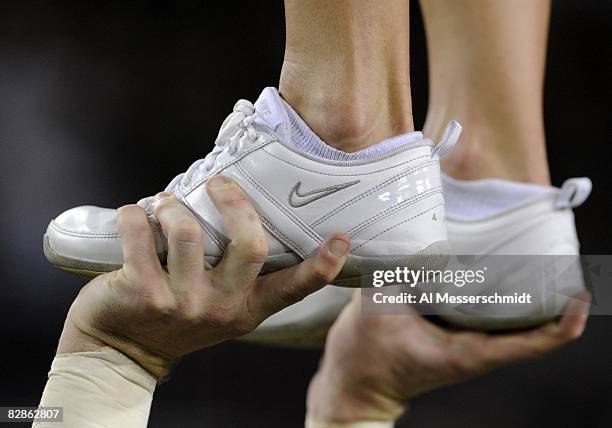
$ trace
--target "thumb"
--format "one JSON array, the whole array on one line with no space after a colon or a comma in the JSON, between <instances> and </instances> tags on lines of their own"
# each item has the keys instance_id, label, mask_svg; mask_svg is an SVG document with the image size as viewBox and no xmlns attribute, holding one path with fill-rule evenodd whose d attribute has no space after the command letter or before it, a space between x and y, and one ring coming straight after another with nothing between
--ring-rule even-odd
<instances>
[{"instance_id":1,"label":"thumb","mask_svg":"<svg viewBox=\"0 0 612 428\"><path fill-rule=\"evenodd\" d=\"M291 305L300 301L308 295L320 289L333 281L340 271L346 260L350 246L350 240L343 234L331 235L308 259L295 266L273 273L259 277L255 286L250 291L251 295L249 301L251 314L259 320L263 320L269 316Z\"/></svg>"}]
</instances>

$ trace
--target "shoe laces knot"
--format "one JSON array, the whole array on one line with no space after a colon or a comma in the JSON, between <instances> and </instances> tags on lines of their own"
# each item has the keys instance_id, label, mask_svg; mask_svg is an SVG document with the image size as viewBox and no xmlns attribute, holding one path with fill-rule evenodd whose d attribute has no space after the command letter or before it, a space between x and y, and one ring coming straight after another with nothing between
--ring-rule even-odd
<instances>
[{"instance_id":1,"label":"shoe laces knot","mask_svg":"<svg viewBox=\"0 0 612 428\"><path fill-rule=\"evenodd\" d=\"M186 172L175 177L165 190L176 194L187 188L196 181L200 181L207 178L212 170L217 166L217 160L222 153L226 153L230 157L234 157L239 153L241 153L245 142L255 143L258 139L259 135L257 130L254 125L257 114L254 105L247 100L241 99L234 106L233 111L224 121L215 142L215 146L212 151L203 158L196 161L188 168Z\"/></svg>"}]
</instances>

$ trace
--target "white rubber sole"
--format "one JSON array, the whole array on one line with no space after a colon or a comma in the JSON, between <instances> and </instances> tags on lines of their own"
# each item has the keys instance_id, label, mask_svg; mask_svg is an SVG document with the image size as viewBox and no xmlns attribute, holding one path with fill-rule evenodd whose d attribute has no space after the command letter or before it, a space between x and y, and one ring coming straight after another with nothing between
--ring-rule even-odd
<instances>
[{"instance_id":1,"label":"white rubber sole","mask_svg":"<svg viewBox=\"0 0 612 428\"><path fill-rule=\"evenodd\" d=\"M371 286L370 278L374 271L407 267L411 269L444 269L448 262L449 244L445 241L439 241L414 254L405 256L390 256L368 257L353 255L349 255L346 262L341 271L332 284L344 287L358 288ZM45 233L43 240L43 248L46 258L55 266L67 272L86 278L91 278L121 268L121 265L109 264L75 259L56 253L50 244L48 237ZM264 274L276 271L299 263L301 259L292 253L269 257L262 270ZM220 257L205 257L206 266L213 267L219 261Z\"/></svg>"}]
</instances>

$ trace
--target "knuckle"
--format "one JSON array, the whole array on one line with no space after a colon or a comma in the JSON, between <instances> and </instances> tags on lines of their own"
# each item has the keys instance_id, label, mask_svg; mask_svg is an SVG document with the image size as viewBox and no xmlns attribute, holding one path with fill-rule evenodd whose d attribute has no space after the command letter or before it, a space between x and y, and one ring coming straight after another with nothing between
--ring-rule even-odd
<instances>
[{"instance_id":1,"label":"knuckle","mask_svg":"<svg viewBox=\"0 0 612 428\"><path fill-rule=\"evenodd\" d=\"M244 196L234 197L226 197L222 202L223 204L232 209L244 211L250 209L250 203Z\"/></svg>"},{"instance_id":2,"label":"knuckle","mask_svg":"<svg viewBox=\"0 0 612 428\"><path fill-rule=\"evenodd\" d=\"M222 194L221 198L221 202L226 205L235 208L243 209L250 206L250 204L244 193L239 189L237 185L233 184L229 184L227 191Z\"/></svg>"},{"instance_id":3,"label":"knuckle","mask_svg":"<svg viewBox=\"0 0 612 428\"><path fill-rule=\"evenodd\" d=\"M265 238L247 238L249 239L238 240L232 244L234 247L243 257L248 263L263 263L266 261L268 253L267 243Z\"/></svg>"},{"instance_id":4,"label":"knuckle","mask_svg":"<svg viewBox=\"0 0 612 428\"><path fill-rule=\"evenodd\" d=\"M214 328L221 330L226 330L231 328L235 323L237 316L236 312L233 308L217 307L209 308L206 315L207 322Z\"/></svg>"},{"instance_id":5,"label":"knuckle","mask_svg":"<svg viewBox=\"0 0 612 428\"><path fill-rule=\"evenodd\" d=\"M135 212L142 211L141 207L135 204L130 204L122 206L118 209L118 214L124 215L129 214Z\"/></svg>"},{"instance_id":6,"label":"knuckle","mask_svg":"<svg viewBox=\"0 0 612 428\"><path fill-rule=\"evenodd\" d=\"M147 217L142 215L144 211L140 206L133 204L120 207L117 211L117 219L118 223L124 223L129 222L131 227L135 227L139 222L136 221L141 217L143 218Z\"/></svg>"},{"instance_id":7,"label":"knuckle","mask_svg":"<svg viewBox=\"0 0 612 428\"><path fill-rule=\"evenodd\" d=\"M157 285L161 280L162 274L161 267L144 263L140 263L137 261L130 264L130 268L133 273L136 283L140 285L137 286L149 293L161 287Z\"/></svg>"},{"instance_id":8,"label":"knuckle","mask_svg":"<svg viewBox=\"0 0 612 428\"><path fill-rule=\"evenodd\" d=\"M247 211L246 216L249 223L254 224L260 224L260 219L256 211L250 207L249 208Z\"/></svg>"},{"instance_id":9,"label":"knuckle","mask_svg":"<svg viewBox=\"0 0 612 428\"><path fill-rule=\"evenodd\" d=\"M312 276L316 281L329 283L335 278L334 271L327 265L322 265L316 264L312 271Z\"/></svg>"},{"instance_id":10,"label":"knuckle","mask_svg":"<svg viewBox=\"0 0 612 428\"><path fill-rule=\"evenodd\" d=\"M172 193L170 196L166 196L158 198L157 196L151 206L153 210L154 215L158 217L163 216L164 212L168 209L174 204L178 202L175 197Z\"/></svg>"},{"instance_id":11,"label":"knuckle","mask_svg":"<svg viewBox=\"0 0 612 428\"><path fill-rule=\"evenodd\" d=\"M202 307L193 300L192 299L188 299L183 302L179 303L177 309L180 319L184 322L190 324L198 324L202 321L204 312Z\"/></svg>"},{"instance_id":12,"label":"knuckle","mask_svg":"<svg viewBox=\"0 0 612 428\"><path fill-rule=\"evenodd\" d=\"M162 192L157 193L154 198L156 198L154 200L155 202L159 202L165 199L174 197L174 194L170 192L166 191L162 191Z\"/></svg>"},{"instance_id":13,"label":"knuckle","mask_svg":"<svg viewBox=\"0 0 612 428\"><path fill-rule=\"evenodd\" d=\"M312 272L313 279L317 281L329 283L334 280L337 274L338 264L337 259L332 256L328 251L319 251L316 255L313 260L314 261L313 265Z\"/></svg>"},{"instance_id":14,"label":"knuckle","mask_svg":"<svg viewBox=\"0 0 612 428\"><path fill-rule=\"evenodd\" d=\"M156 291L153 291L148 293L145 298L145 309L147 312L163 316L169 316L174 313L176 308L173 300L165 293L160 292Z\"/></svg>"},{"instance_id":15,"label":"knuckle","mask_svg":"<svg viewBox=\"0 0 612 428\"><path fill-rule=\"evenodd\" d=\"M328 269L333 270L338 263L338 259L333 256L329 251L320 251L318 255L322 264L324 264Z\"/></svg>"},{"instance_id":16,"label":"knuckle","mask_svg":"<svg viewBox=\"0 0 612 428\"><path fill-rule=\"evenodd\" d=\"M172 239L181 242L198 244L202 242L202 231L198 223L193 219L186 219L179 222L171 227L171 231Z\"/></svg>"},{"instance_id":17,"label":"knuckle","mask_svg":"<svg viewBox=\"0 0 612 428\"><path fill-rule=\"evenodd\" d=\"M172 197L166 197L168 198L163 198L157 199L154 201L152 205L153 211L156 216L169 205L172 201Z\"/></svg>"}]
</instances>

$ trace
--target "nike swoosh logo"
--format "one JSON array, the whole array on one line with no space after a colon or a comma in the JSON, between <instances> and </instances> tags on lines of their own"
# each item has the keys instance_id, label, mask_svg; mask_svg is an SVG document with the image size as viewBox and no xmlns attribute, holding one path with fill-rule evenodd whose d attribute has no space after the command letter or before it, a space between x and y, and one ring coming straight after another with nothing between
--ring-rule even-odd
<instances>
[{"instance_id":1,"label":"nike swoosh logo","mask_svg":"<svg viewBox=\"0 0 612 428\"><path fill-rule=\"evenodd\" d=\"M327 196L354 185L360 182L360 180L335 185L319 189L303 192L303 194L300 190L302 182L297 182L290 192L289 197L289 204L295 208L304 206L310 203Z\"/></svg>"}]
</instances>

